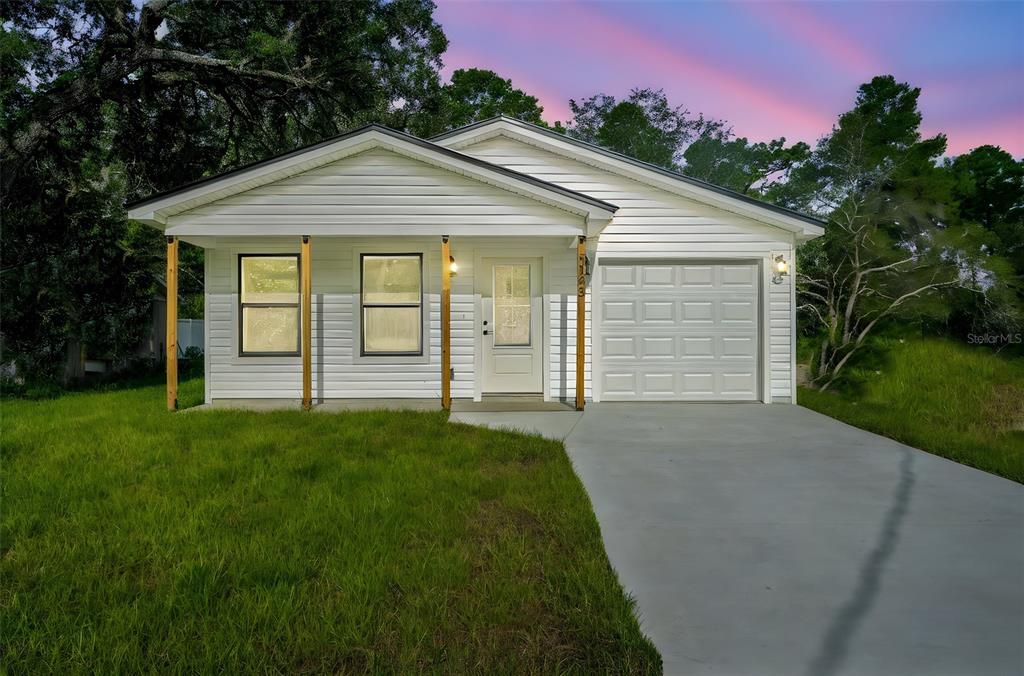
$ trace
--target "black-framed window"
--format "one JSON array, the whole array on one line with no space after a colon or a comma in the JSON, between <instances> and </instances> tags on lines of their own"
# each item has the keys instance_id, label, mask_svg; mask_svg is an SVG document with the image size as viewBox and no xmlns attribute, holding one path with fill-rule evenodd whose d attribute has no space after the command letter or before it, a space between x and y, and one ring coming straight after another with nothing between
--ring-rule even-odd
<instances>
[{"instance_id":1,"label":"black-framed window","mask_svg":"<svg viewBox=\"0 0 1024 676\"><path fill-rule=\"evenodd\" d=\"M422 281L422 254L360 254L361 291L361 356L385 356L389 355L418 356L423 354L423 304Z\"/></svg>"},{"instance_id":2,"label":"black-framed window","mask_svg":"<svg viewBox=\"0 0 1024 676\"><path fill-rule=\"evenodd\" d=\"M244 356L296 356L300 354L300 270L298 254L240 254L238 258L239 282L239 355Z\"/></svg>"}]
</instances>

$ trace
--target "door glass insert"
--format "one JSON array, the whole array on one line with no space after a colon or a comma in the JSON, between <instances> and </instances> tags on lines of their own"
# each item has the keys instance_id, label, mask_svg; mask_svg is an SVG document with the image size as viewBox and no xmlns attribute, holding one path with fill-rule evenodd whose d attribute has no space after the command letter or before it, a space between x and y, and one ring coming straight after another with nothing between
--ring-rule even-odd
<instances>
[{"instance_id":1,"label":"door glass insert","mask_svg":"<svg viewBox=\"0 0 1024 676\"><path fill-rule=\"evenodd\" d=\"M503 264L494 266L494 346L528 346L531 342L531 305L530 282L531 266L527 264Z\"/></svg>"}]
</instances>

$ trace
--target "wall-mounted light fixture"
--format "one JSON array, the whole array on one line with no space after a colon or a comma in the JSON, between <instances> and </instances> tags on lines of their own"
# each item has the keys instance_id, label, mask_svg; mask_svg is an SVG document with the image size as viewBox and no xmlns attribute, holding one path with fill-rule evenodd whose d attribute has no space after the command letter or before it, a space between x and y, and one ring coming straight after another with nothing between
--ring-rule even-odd
<instances>
[{"instance_id":1,"label":"wall-mounted light fixture","mask_svg":"<svg viewBox=\"0 0 1024 676\"><path fill-rule=\"evenodd\" d=\"M450 276L457 276L458 266L454 257L449 255L448 268Z\"/></svg>"},{"instance_id":2,"label":"wall-mounted light fixture","mask_svg":"<svg viewBox=\"0 0 1024 676\"><path fill-rule=\"evenodd\" d=\"M585 274L588 279L590 279L592 274L591 265L591 260L589 255L586 255L584 260L585 266Z\"/></svg>"},{"instance_id":3,"label":"wall-mounted light fixture","mask_svg":"<svg viewBox=\"0 0 1024 676\"><path fill-rule=\"evenodd\" d=\"M772 282L776 284L780 284L783 282L783 278L789 274L789 263L785 260L784 255L780 254L773 259L773 273Z\"/></svg>"}]
</instances>

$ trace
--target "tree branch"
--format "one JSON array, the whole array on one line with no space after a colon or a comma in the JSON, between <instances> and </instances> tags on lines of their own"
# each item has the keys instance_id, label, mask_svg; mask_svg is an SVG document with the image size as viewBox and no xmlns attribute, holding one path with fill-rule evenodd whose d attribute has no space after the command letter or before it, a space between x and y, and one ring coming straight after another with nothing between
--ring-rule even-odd
<instances>
[{"instance_id":1,"label":"tree branch","mask_svg":"<svg viewBox=\"0 0 1024 676\"><path fill-rule=\"evenodd\" d=\"M828 304L827 298L823 295L816 292L810 291L806 289L800 289L799 291L802 295L817 299L824 303Z\"/></svg>"},{"instance_id":2,"label":"tree branch","mask_svg":"<svg viewBox=\"0 0 1024 676\"><path fill-rule=\"evenodd\" d=\"M244 65L227 60L210 57L174 50L149 47L144 47L135 51L140 61L155 63L166 63L179 64L191 67L221 69L238 76L259 79L281 82L302 89L319 89L321 84L316 80L267 69L247 70Z\"/></svg>"},{"instance_id":3,"label":"tree branch","mask_svg":"<svg viewBox=\"0 0 1024 676\"><path fill-rule=\"evenodd\" d=\"M959 282L954 281L938 282L925 285L913 291L904 294L895 300L876 317L860 331L855 341L851 343L845 341L843 346L849 346L849 350L831 370L831 378L820 388L824 391L836 380L840 372L855 352L861 348L866 338L877 323L887 316L903 303L932 289L954 286Z\"/></svg>"},{"instance_id":4,"label":"tree branch","mask_svg":"<svg viewBox=\"0 0 1024 676\"><path fill-rule=\"evenodd\" d=\"M825 320L821 313L815 305L809 303L797 306L796 311L809 310L815 314L822 325L826 324Z\"/></svg>"},{"instance_id":5,"label":"tree branch","mask_svg":"<svg viewBox=\"0 0 1024 676\"><path fill-rule=\"evenodd\" d=\"M913 261L917 260L918 256L915 255L899 261L886 265L866 269L861 271L861 275L865 276L872 273L888 270Z\"/></svg>"},{"instance_id":6,"label":"tree branch","mask_svg":"<svg viewBox=\"0 0 1024 676\"><path fill-rule=\"evenodd\" d=\"M797 282L806 284L817 287L823 289L828 290L829 288L825 283L819 280L814 279L805 275L798 273L797 276Z\"/></svg>"}]
</instances>

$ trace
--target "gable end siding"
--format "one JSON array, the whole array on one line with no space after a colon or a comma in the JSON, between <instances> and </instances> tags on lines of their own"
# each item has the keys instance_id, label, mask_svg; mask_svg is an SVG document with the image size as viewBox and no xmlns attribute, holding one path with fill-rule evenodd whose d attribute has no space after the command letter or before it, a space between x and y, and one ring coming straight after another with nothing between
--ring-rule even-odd
<instances>
[{"instance_id":1,"label":"gable end siding","mask_svg":"<svg viewBox=\"0 0 1024 676\"><path fill-rule=\"evenodd\" d=\"M212 226L237 226L265 225L279 228L281 233L294 231L301 234L302 228L312 225L341 225L366 226L366 236L372 236L374 226L499 225L523 226L582 225L582 217L456 173L382 149L373 149L268 185L262 186L170 217L167 225Z\"/></svg>"}]
</instances>

